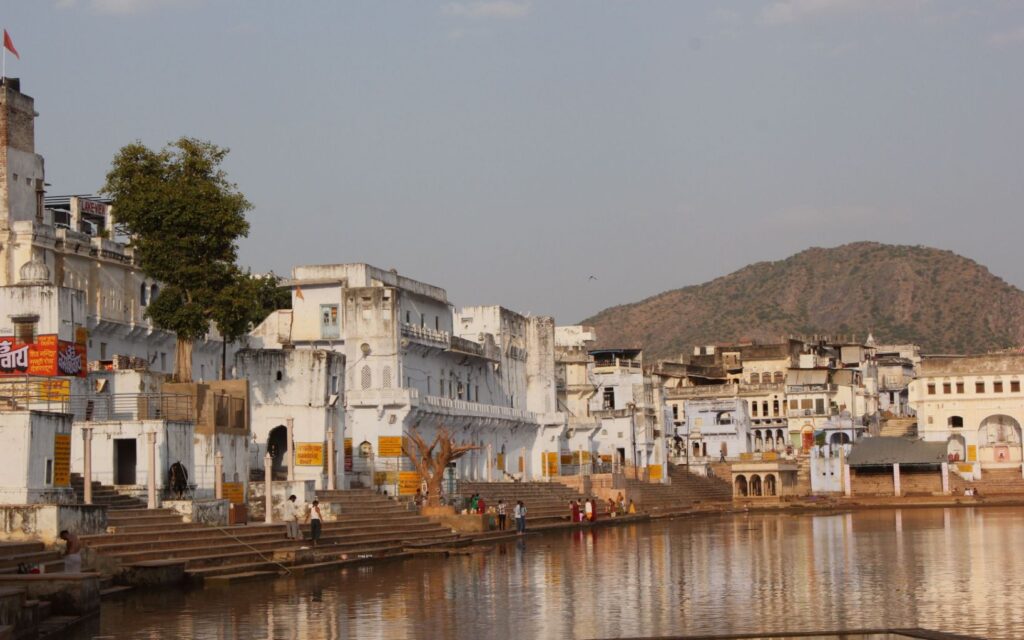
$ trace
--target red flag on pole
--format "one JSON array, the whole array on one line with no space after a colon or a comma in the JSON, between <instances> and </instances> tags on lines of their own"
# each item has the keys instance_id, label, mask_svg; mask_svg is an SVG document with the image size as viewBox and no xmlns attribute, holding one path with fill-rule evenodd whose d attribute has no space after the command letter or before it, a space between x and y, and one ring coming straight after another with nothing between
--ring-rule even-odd
<instances>
[{"instance_id":1,"label":"red flag on pole","mask_svg":"<svg viewBox=\"0 0 1024 640\"><path fill-rule=\"evenodd\" d=\"M5 28L3 31L3 44L4 48L12 53L20 60L20 56L14 45L12 40Z\"/></svg>"}]
</instances>

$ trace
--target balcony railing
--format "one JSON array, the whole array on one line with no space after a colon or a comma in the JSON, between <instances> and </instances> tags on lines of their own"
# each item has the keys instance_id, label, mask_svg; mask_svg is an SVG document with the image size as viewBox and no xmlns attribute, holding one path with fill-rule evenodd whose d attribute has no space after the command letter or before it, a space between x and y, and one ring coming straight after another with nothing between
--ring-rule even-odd
<instances>
[{"instance_id":1,"label":"balcony railing","mask_svg":"<svg viewBox=\"0 0 1024 640\"><path fill-rule=\"evenodd\" d=\"M431 346L440 346L446 348L450 347L451 343L451 339L448 333L409 323L402 323L401 330L403 336Z\"/></svg>"},{"instance_id":2,"label":"balcony railing","mask_svg":"<svg viewBox=\"0 0 1024 640\"><path fill-rule=\"evenodd\" d=\"M669 399L699 397L708 397L712 398L717 397L735 396L739 386L731 384L704 385L666 389L666 394Z\"/></svg>"},{"instance_id":3,"label":"balcony railing","mask_svg":"<svg viewBox=\"0 0 1024 640\"><path fill-rule=\"evenodd\" d=\"M39 383L28 385L21 383L15 385L0 383L0 410L5 411L35 410L71 414L74 420L81 422L104 421L156 420L196 421L196 415L192 396L154 393L122 394L69 395L56 388L43 386ZM244 427L244 402L242 407L225 407L225 423L232 421ZM239 410L242 416L239 423Z\"/></svg>"},{"instance_id":4,"label":"balcony railing","mask_svg":"<svg viewBox=\"0 0 1024 640\"><path fill-rule=\"evenodd\" d=\"M787 393L791 394L796 393L825 392L835 392L838 388L838 386L834 384L807 384L805 385L788 385L786 388Z\"/></svg>"}]
</instances>

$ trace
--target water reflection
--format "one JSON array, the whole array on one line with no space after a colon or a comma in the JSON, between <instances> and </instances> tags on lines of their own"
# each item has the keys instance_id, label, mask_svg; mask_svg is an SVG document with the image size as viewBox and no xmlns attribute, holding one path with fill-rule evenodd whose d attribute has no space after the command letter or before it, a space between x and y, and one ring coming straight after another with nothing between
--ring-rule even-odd
<instances>
[{"instance_id":1,"label":"water reflection","mask_svg":"<svg viewBox=\"0 0 1024 640\"><path fill-rule=\"evenodd\" d=\"M1024 533L1024 516L1011 509L908 509L833 515L747 515L675 521L537 536L497 547L492 553L450 558L399 561L294 579L252 583L181 593L148 594L105 605L97 633L122 638L276 638L284 639L387 638L576 638L880 627L920 626L998 638L1014 638L1024 619L1024 566L1013 545Z\"/></svg>"}]
</instances>

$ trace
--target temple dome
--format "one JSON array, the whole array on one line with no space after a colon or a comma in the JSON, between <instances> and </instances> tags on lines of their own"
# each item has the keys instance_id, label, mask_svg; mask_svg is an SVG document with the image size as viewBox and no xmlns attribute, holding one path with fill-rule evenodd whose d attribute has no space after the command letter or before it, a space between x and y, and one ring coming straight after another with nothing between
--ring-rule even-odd
<instances>
[{"instance_id":1,"label":"temple dome","mask_svg":"<svg viewBox=\"0 0 1024 640\"><path fill-rule=\"evenodd\" d=\"M46 263L37 256L33 256L31 260L23 264L19 271L19 280L20 284L33 285L46 284L50 284L50 271Z\"/></svg>"}]
</instances>

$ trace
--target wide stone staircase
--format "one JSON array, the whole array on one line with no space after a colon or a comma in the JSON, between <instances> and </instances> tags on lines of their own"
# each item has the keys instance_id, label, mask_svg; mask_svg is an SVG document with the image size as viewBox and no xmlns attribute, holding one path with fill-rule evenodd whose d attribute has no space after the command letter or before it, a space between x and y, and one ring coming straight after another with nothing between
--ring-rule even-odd
<instances>
[{"instance_id":1,"label":"wide stone staircase","mask_svg":"<svg viewBox=\"0 0 1024 640\"><path fill-rule=\"evenodd\" d=\"M9 574L18 573L19 566L37 570L41 573L51 573L62 572L64 564L60 552L56 550L47 550L42 542L30 541L14 542L0 543L0 574Z\"/></svg>"},{"instance_id":2,"label":"wide stone staircase","mask_svg":"<svg viewBox=\"0 0 1024 640\"><path fill-rule=\"evenodd\" d=\"M955 473L950 472L950 490L953 495L963 495L963 490L968 487L975 488L981 497L1003 495L1019 495L1024 496L1024 479L1019 468L1011 468L993 469L982 469L982 475L980 480L972 481L967 481Z\"/></svg>"},{"instance_id":3,"label":"wide stone staircase","mask_svg":"<svg viewBox=\"0 0 1024 640\"><path fill-rule=\"evenodd\" d=\"M917 437L917 432L918 422L916 417L910 417L908 418L889 418L881 420L880 436L885 437Z\"/></svg>"},{"instance_id":4,"label":"wide stone staircase","mask_svg":"<svg viewBox=\"0 0 1024 640\"><path fill-rule=\"evenodd\" d=\"M119 493L113 486L103 485L99 482L92 481L92 504L106 506L109 512L116 510L145 508L147 503L135 497ZM71 486L76 496L76 500L79 504L84 502L84 478L79 474L71 474Z\"/></svg>"},{"instance_id":5,"label":"wide stone staircase","mask_svg":"<svg viewBox=\"0 0 1024 640\"><path fill-rule=\"evenodd\" d=\"M310 550L308 525L301 526L304 541L287 540L284 523L239 525L222 527L183 522L181 517L165 510L119 509L108 514L109 533L82 537L86 548L100 559L100 568L112 574L127 566L166 561L182 561L188 578L198 581L214 579L228 581L269 576L299 568L303 570L336 562L401 554L408 547L448 543L458 539L449 530L410 511L404 505L369 491L320 492L318 498L323 502L340 506L341 514L335 522L324 522L319 546Z\"/></svg>"},{"instance_id":6,"label":"wide stone staircase","mask_svg":"<svg viewBox=\"0 0 1024 640\"><path fill-rule=\"evenodd\" d=\"M484 500L487 507L496 506L499 499L503 499L508 507L508 527L513 530L515 526L512 517L513 508L517 501L522 500L527 509L527 528L534 528L566 523L570 521L571 513L569 505L571 500L580 500L582 505L583 496L577 491L557 482L471 482L463 481L458 484L458 493L467 502L473 494L479 494ZM607 503L598 499L598 517L608 517Z\"/></svg>"}]
</instances>

